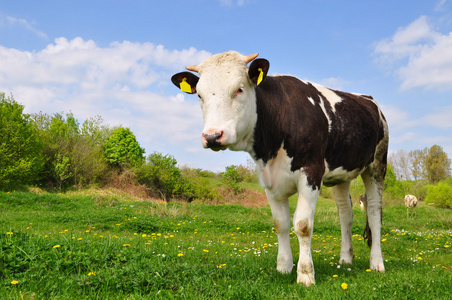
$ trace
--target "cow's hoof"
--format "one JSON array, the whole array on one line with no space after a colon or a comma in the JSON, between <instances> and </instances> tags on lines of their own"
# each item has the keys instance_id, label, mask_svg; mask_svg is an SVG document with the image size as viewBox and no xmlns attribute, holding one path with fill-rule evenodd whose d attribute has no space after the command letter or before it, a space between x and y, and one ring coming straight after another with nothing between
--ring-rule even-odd
<instances>
[{"instance_id":1,"label":"cow's hoof","mask_svg":"<svg viewBox=\"0 0 452 300\"><path fill-rule=\"evenodd\" d=\"M278 257L277 262L277 271L279 271L281 273L286 274L291 273L294 266L291 256L290 259L285 259L281 257Z\"/></svg>"},{"instance_id":2,"label":"cow's hoof","mask_svg":"<svg viewBox=\"0 0 452 300\"><path fill-rule=\"evenodd\" d=\"M384 273L385 272L385 268L383 263L379 264L371 264L370 267L371 270L374 270L380 273Z\"/></svg>"},{"instance_id":3,"label":"cow's hoof","mask_svg":"<svg viewBox=\"0 0 452 300\"><path fill-rule=\"evenodd\" d=\"M314 274L302 274L298 273L297 279L297 283L302 284L306 287L310 287L310 286L315 284Z\"/></svg>"},{"instance_id":4,"label":"cow's hoof","mask_svg":"<svg viewBox=\"0 0 452 300\"><path fill-rule=\"evenodd\" d=\"M353 261L352 257L348 257L342 256L339 261L339 263L340 265L345 264L352 264L352 259Z\"/></svg>"}]
</instances>

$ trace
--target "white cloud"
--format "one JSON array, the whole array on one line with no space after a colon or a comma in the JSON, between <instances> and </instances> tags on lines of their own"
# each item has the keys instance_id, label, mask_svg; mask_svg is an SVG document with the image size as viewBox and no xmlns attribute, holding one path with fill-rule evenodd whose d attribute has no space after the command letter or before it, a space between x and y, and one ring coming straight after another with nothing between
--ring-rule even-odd
<instances>
[{"instance_id":1,"label":"white cloud","mask_svg":"<svg viewBox=\"0 0 452 300\"><path fill-rule=\"evenodd\" d=\"M182 50L169 50L162 46L148 43L115 42L106 47L100 47L93 41L78 37L71 40L59 38L41 50L35 52L23 51L0 46L0 91L8 93L12 92L15 99L24 105L27 113L43 112L48 113L73 111L74 115L82 120L95 115L101 115L106 123L112 125L122 125L130 127L147 151L153 151L154 147L177 146L183 148L192 148L199 145L202 117L198 102L195 98L188 100L174 88L165 96L161 86L169 85L171 75L178 71L183 71L184 66L199 63L211 54L191 48Z\"/></svg>"},{"instance_id":2,"label":"white cloud","mask_svg":"<svg viewBox=\"0 0 452 300\"><path fill-rule=\"evenodd\" d=\"M35 26L26 20L24 19L20 19L9 16L5 16L4 19L5 23L10 26L18 26L23 28L31 32L37 36L43 39L47 39L47 35L42 31L38 30Z\"/></svg>"},{"instance_id":3,"label":"white cloud","mask_svg":"<svg viewBox=\"0 0 452 300\"><path fill-rule=\"evenodd\" d=\"M349 83L349 82L342 78L338 77L330 77L321 80L320 83L321 84L326 87L333 89L339 90L343 90L344 85L350 84Z\"/></svg>"},{"instance_id":4,"label":"white cloud","mask_svg":"<svg viewBox=\"0 0 452 300\"><path fill-rule=\"evenodd\" d=\"M436 11L441 11L443 10L445 5L447 1L448 0L439 0L435 6L434 9Z\"/></svg>"},{"instance_id":5,"label":"white cloud","mask_svg":"<svg viewBox=\"0 0 452 300\"><path fill-rule=\"evenodd\" d=\"M443 129L452 128L452 106L447 106L445 107L440 107L436 108L437 113L429 114L427 115L422 118L422 123L428 125L438 128Z\"/></svg>"},{"instance_id":6,"label":"white cloud","mask_svg":"<svg viewBox=\"0 0 452 300\"><path fill-rule=\"evenodd\" d=\"M227 7L235 7L233 6L241 7L249 3L251 1L249 0L218 0L222 6Z\"/></svg>"},{"instance_id":7,"label":"white cloud","mask_svg":"<svg viewBox=\"0 0 452 300\"><path fill-rule=\"evenodd\" d=\"M423 87L427 89L448 90L452 89L452 33L444 34L437 32L429 22L428 17L422 16L404 28L399 28L391 38L385 39L377 43L375 47L375 52L378 56L378 61L383 64L388 65L396 69L394 73L402 79L401 90Z\"/></svg>"}]
</instances>

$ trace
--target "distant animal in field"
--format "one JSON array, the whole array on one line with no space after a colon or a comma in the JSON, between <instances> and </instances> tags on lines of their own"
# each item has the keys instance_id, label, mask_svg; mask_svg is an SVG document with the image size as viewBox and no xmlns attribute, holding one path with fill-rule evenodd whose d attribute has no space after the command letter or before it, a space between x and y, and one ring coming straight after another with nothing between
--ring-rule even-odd
<instances>
[{"instance_id":1,"label":"distant animal in field","mask_svg":"<svg viewBox=\"0 0 452 300\"><path fill-rule=\"evenodd\" d=\"M172 82L184 92L198 95L203 114L204 128L200 135L203 147L216 151L228 149L248 152L256 163L260 182L264 186L273 216L274 225L278 240L277 270L282 273L291 273L294 265L291 246L291 214L288 197L298 192L298 204L293 216L293 229L299 241L297 272L297 282L309 287L315 283L313 262L311 252L311 239L313 231L315 209L321 185L332 186L339 214L342 236L339 264L351 264L353 259L352 238L352 221L353 213L350 195L350 182L360 174L366 187L367 217L366 235L370 248L370 270L385 272L381 246L382 195L387 164L388 136L388 126L382 112L372 97L334 90L290 76L267 76L270 61L256 58L259 54L243 55L232 51L209 57L200 64L187 67L190 72L182 72L172 76Z\"/></svg>"},{"instance_id":2,"label":"distant animal in field","mask_svg":"<svg viewBox=\"0 0 452 300\"><path fill-rule=\"evenodd\" d=\"M413 209L414 214L416 215L416 211L415 209L418 203L418 199L413 195L406 195L404 199L405 205L407 208L407 219L409 215L409 210L412 209Z\"/></svg>"},{"instance_id":3,"label":"distant animal in field","mask_svg":"<svg viewBox=\"0 0 452 300\"><path fill-rule=\"evenodd\" d=\"M365 195L361 195L359 199L360 207L361 210L363 211L365 209L365 205L364 202L366 201L366 197Z\"/></svg>"}]
</instances>

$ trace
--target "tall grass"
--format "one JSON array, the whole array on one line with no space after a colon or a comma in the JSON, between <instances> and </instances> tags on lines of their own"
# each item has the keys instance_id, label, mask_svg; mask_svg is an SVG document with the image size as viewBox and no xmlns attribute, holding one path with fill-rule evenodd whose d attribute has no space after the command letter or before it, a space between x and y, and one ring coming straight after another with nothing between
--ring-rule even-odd
<instances>
[{"instance_id":1,"label":"tall grass","mask_svg":"<svg viewBox=\"0 0 452 300\"><path fill-rule=\"evenodd\" d=\"M357 207L354 211L353 239L355 259L352 266L338 264L340 249L340 227L334 201L323 199L318 200L312 248L317 284L309 289L296 284L296 272L286 275L276 272L277 239L273 229L271 213L268 207L246 207L235 205L204 205L200 204L139 202L112 194L41 194L14 192L0 194L0 299L241 299L286 299L290 298L325 299L359 298L368 299L407 299L426 298L447 299L452 278L452 216L449 210L444 210L425 205L418 206L416 214L407 218L405 206L384 207L382 244L387 272L383 274L369 272L369 250L361 236L365 223L364 213ZM298 251L298 242L293 231L291 236L295 264ZM291 209L294 210L294 202L291 198Z\"/></svg>"}]
</instances>

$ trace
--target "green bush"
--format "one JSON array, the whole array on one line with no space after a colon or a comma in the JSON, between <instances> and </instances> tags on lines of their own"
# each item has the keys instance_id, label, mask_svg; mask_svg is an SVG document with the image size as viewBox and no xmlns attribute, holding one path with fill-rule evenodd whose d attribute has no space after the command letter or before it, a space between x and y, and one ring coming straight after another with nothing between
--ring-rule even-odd
<instances>
[{"instance_id":1,"label":"green bush","mask_svg":"<svg viewBox=\"0 0 452 300\"><path fill-rule=\"evenodd\" d=\"M386 200L393 201L398 201L401 199L403 199L406 193L402 184L401 181L397 180L397 178L394 172L392 167L388 164L387 169L384 185L384 197Z\"/></svg>"},{"instance_id":2,"label":"green bush","mask_svg":"<svg viewBox=\"0 0 452 300\"><path fill-rule=\"evenodd\" d=\"M34 126L39 134L39 138L43 145L41 155L44 161L44 167L40 176L40 182L46 185L47 187L76 185L80 186L96 184L102 183L107 177L109 166L104 156L103 146L107 138L111 135L112 129L108 126L102 124L103 120L98 116L86 119L81 126L71 112L67 114L57 113L51 116L41 112L32 116ZM64 175L62 173L62 158L65 162Z\"/></svg>"},{"instance_id":3,"label":"green bush","mask_svg":"<svg viewBox=\"0 0 452 300\"><path fill-rule=\"evenodd\" d=\"M118 167L123 168L134 167L138 167L142 164L143 160L143 155L145 151L139 144L136 139L135 135L131 132L129 128L117 127L119 128L114 129L111 135L107 138L103 147L106 160L111 164Z\"/></svg>"},{"instance_id":4,"label":"green bush","mask_svg":"<svg viewBox=\"0 0 452 300\"><path fill-rule=\"evenodd\" d=\"M218 196L215 190L210 188L208 182L207 178L199 175L199 172L186 169L182 172L177 166L177 160L171 155L154 152L146 158L146 162L137 168L136 172L139 183L144 184L152 190L157 197L161 197L167 200L174 198L183 199L189 201L197 199L212 199Z\"/></svg>"},{"instance_id":5,"label":"green bush","mask_svg":"<svg viewBox=\"0 0 452 300\"><path fill-rule=\"evenodd\" d=\"M225 186L236 194L240 193L242 189L239 183L243 181L242 177L234 164L230 166L226 167L226 171L222 173L221 174L223 183Z\"/></svg>"},{"instance_id":6,"label":"green bush","mask_svg":"<svg viewBox=\"0 0 452 300\"><path fill-rule=\"evenodd\" d=\"M0 93L0 190L6 190L16 188L24 184L32 183L38 179L39 173L43 165L40 155L42 147L39 137L34 127L29 115L23 113L24 106L16 102L12 96L5 98L5 93Z\"/></svg>"},{"instance_id":7,"label":"green bush","mask_svg":"<svg viewBox=\"0 0 452 300\"><path fill-rule=\"evenodd\" d=\"M138 168L136 172L138 181L142 184L144 184L152 189L157 195L163 198L170 198L175 196L178 192L180 181L180 171L177 167L177 161L172 155L164 155L161 153L154 152L147 157L145 163Z\"/></svg>"},{"instance_id":8,"label":"green bush","mask_svg":"<svg viewBox=\"0 0 452 300\"><path fill-rule=\"evenodd\" d=\"M432 203L436 206L444 208L452 208L452 177L438 183L438 185L428 185L428 193L426 199L425 197L425 202L428 204Z\"/></svg>"}]
</instances>

